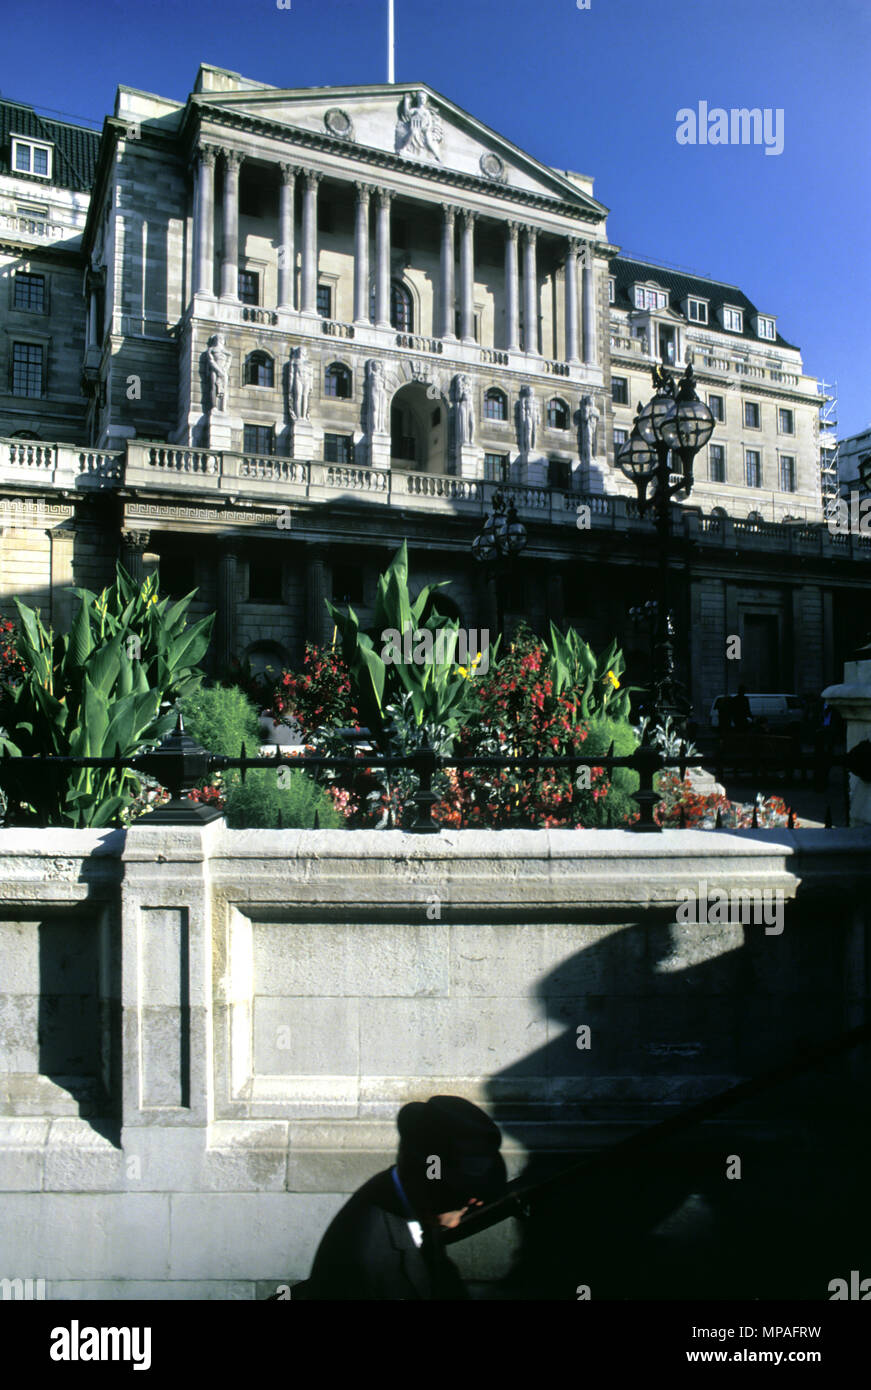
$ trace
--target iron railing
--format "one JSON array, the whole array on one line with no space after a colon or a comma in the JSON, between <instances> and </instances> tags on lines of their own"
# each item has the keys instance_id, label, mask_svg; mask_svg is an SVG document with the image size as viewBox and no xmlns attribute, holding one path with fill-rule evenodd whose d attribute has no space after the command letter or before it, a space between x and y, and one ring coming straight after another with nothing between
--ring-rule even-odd
<instances>
[{"instance_id":1,"label":"iron railing","mask_svg":"<svg viewBox=\"0 0 871 1390\"><path fill-rule=\"evenodd\" d=\"M615 755L613 742L607 754L577 754L546 757L532 755L455 757L439 754L427 743L406 756L367 751L344 755L282 752L278 747L274 755L249 757L243 743L238 757L209 753L185 732L180 712L175 729L154 749L134 756L94 757L58 756L12 756L6 752L0 760L0 787L20 800L27 800L27 788L34 777L60 776L73 769L130 770L147 775L170 792L170 802L148 813L150 820L170 824L212 820L221 814L214 807L194 800L187 794L214 774L237 768L244 778L248 770L290 768L316 772L408 769L416 774L419 783L409 799L414 812L405 828L413 833L439 833L441 826L432 818L433 807L441 800L432 783L437 773L447 769L509 771L573 770L603 768L609 774L622 767L638 773L639 787L632 795L639 808L639 818L627 828L643 833L660 831L653 812L661 798L653 783L657 773L673 767L683 780L688 769L713 762L722 781L723 743L716 754L688 753L684 744L675 756L644 740L630 755ZM816 752L811 757L793 748L771 750L778 740L748 740L746 749L729 752L727 764L753 773L813 769L816 776L838 766L871 783L871 741L864 741L845 754ZM750 828L759 828L755 804ZM830 806L826 813L826 829L833 825ZM794 815L789 812L788 828L794 828ZM519 828L516 817L509 828Z\"/></svg>"}]
</instances>

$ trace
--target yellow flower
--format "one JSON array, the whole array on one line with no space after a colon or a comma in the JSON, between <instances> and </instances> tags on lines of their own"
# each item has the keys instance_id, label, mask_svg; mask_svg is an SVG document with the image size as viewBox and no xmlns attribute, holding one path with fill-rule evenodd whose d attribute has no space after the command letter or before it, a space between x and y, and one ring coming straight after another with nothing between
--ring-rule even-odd
<instances>
[{"instance_id":1,"label":"yellow flower","mask_svg":"<svg viewBox=\"0 0 871 1390\"><path fill-rule=\"evenodd\" d=\"M605 679L610 680L614 689L616 690L620 688L620 682L612 670L609 670L605 678Z\"/></svg>"}]
</instances>

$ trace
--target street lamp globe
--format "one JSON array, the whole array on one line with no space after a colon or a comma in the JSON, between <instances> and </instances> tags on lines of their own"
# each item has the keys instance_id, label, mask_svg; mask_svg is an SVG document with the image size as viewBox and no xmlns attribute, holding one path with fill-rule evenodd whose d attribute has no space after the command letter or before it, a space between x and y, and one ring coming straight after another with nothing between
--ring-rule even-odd
<instances>
[{"instance_id":1,"label":"street lamp globe","mask_svg":"<svg viewBox=\"0 0 871 1390\"><path fill-rule=\"evenodd\" d=\"M519 553L525 548L527 541L527 534L526 529L518 516L514 502L511 500L505 519L504 553L514 555Z\"/></svg>"}]
</instances>

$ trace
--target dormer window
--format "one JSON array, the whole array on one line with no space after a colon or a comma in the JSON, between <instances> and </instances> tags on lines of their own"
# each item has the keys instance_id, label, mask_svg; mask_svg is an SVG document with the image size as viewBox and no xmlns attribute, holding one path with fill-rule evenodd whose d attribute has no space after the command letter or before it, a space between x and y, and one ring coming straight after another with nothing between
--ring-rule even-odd
<instances>
[{"instance_id":1,"label":"dormer window","mask_svg":"<svg viewBox=\"0 0 871 1390\"><path fill-rule=\"evenodd\" d=\"M743 333L743 311L729 306L724 306L722 311L724 328L728 331L739 333Z\"/></svg>"},{"instance_id":2,"label":"dormer window","mask_svg":"<svg viewBox=\"0 0 871 1390\"><path fill-rule=\"evenodd\" d=\"M773 341L776 340L776 322L774 318L766 316L758 315L756 320L757 336L761 338Z\"/></svg>"},{"instance_id":3,"label":"dormer window","mask_svg":"<svg viewBox=\"0 0 871 1390\"><path fill-rule=\"evenodd\" d=\"M667 307L668 297L665 292L657 289L652 289L639 285L635 285L634 292L635 307L639 309L663 309Z\"/></svg>"},{"instance_id":4,"label":"dormer window","mask_svg":"<svg viewBox=\"0 0 871 1390\"><path fill-rule=\"evenodd\" d=\"M687 302L687 316L690 321L702 324L708 324L708 305L707 301L696 298L689 298Z\"/></svg>"},{"instance_id":5,"label":"dormer window","mask_svg":"<svg viewBox=\"0 0 871 1390\"><path fill-rule=\"evenodd\" d=\"M52 158L53 150L50 144L12 136L12 171L49 179L52 173Z\"/></svg>"}]
</instances>

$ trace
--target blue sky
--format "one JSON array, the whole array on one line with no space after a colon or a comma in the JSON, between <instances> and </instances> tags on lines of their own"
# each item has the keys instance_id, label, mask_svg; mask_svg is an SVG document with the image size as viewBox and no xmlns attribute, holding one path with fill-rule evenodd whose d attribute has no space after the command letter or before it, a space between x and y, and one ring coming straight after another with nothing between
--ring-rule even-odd
<instances>
[{"instance_id":1,"label":"blue sky","mask_svg":"<svg viewBox=\"0 0 871 1390\"><path fill-rule=\"evenodd\" d=\"M591 0L590 10L578 10L576 0L437 0L396 0L396 80L423 80L545 163L594 175L596 195L610 208L609 237L627 251L739 284L762 311L776 314L782 335L801 346L806 371L838 383L840 434L858 431L871 421L871 326L865 319L871 250L871 7L866 0ZM291 0L291 10L278 10L275 0L92 0L41 0L38 5L6 9L0 87L2 95L101 121L120 83L184 100L200 61L208 61L282 87L326 86L386 81L387 0ZM760 146L679 146L675 139L677 110L703 101L713 106L783 108L784 153L769 157Z\"/></svg>"}]
</instances>

